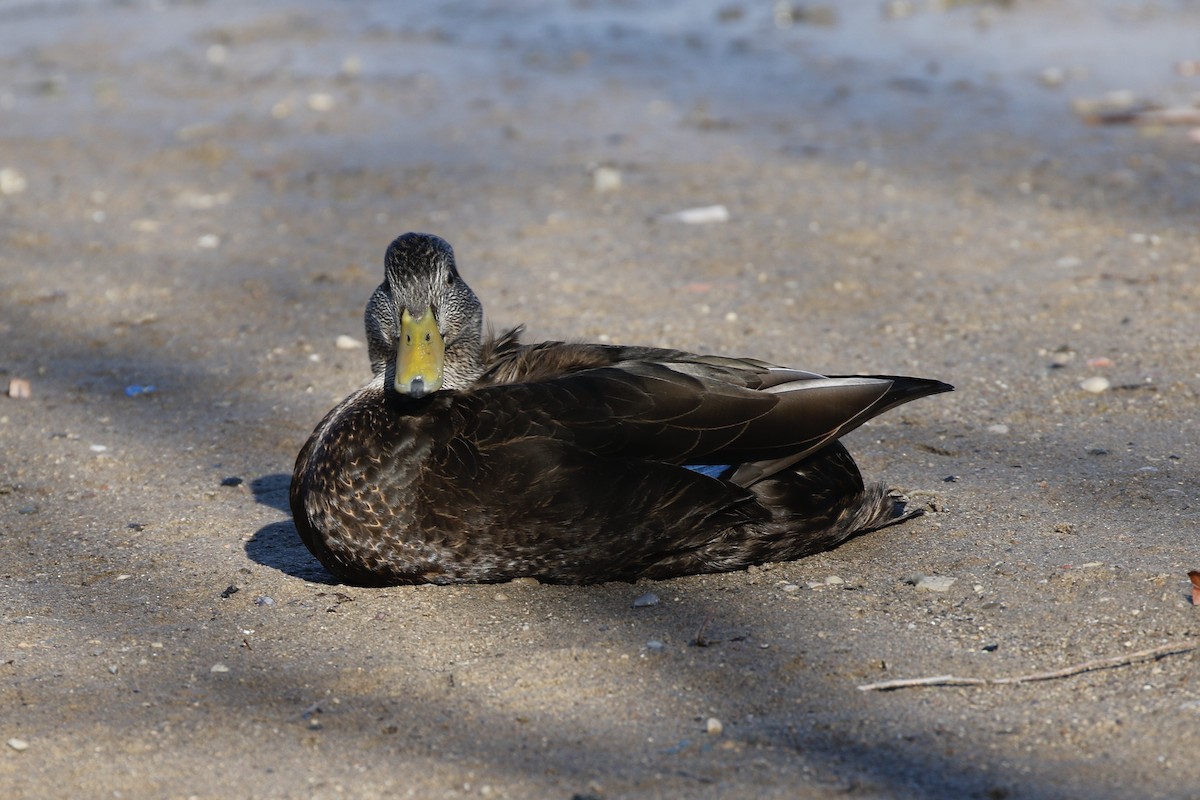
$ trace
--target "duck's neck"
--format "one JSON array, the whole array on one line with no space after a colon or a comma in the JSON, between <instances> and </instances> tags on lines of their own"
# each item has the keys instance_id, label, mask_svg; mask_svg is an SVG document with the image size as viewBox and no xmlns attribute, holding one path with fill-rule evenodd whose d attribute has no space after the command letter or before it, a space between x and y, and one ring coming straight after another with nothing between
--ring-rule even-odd
<instances>
[{"instance_id":1,"label":"duck's neck","mask_svg":"<svg viewBox=\"0 0 1200 800\"><path fill-rule=\"evenodd\" d=\"M442 389L461 391L468 389L475 384L484 371L481 353L481 345L478 335L461 337L446 349L444 359Z\"/></svg>"}]
</instances>

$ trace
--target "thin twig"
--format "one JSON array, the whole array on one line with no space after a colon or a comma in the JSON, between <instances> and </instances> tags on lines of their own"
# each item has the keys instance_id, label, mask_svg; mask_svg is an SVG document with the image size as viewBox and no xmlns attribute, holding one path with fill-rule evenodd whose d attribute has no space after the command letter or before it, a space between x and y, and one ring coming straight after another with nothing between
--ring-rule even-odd
<instances>
[{"instance_id":1,"label":"thin twig","mask_svg":"<svg viewBox=\"0 0 1200 800\"><path fill-rule=\"evenodd\" d=\"M860 691L887 691L904 688L930 686L1010 685L1063 678L1087 672L1124 666L1148 660L1152 660L1200 649L1200 641L1192 640L1161 646L1118 656L1089 661L1052 671L997 678L960 677L947 675L910 679L899 679L859 685Z\"/></svg>"},{"instance_id":2,"label":"thin twig","mask_svg":"<svg viewBox=\"0 0 1200 800\"><path fill-rule=\"evenodd\" d=\"M708 611L705 617L690 643L692 646L703 647L708 646L709 642L702 637L713 616L713 611Z\"/></svg>"}]
</instances>

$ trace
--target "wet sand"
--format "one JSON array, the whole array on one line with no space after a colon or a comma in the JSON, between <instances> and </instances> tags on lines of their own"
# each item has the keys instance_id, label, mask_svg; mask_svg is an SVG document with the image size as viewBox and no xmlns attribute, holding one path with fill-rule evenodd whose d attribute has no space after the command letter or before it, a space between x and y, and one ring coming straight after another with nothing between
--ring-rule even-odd
<instances>
[{"instance_id":1,"label":"wet sand","mask_svg":"<svg viewBox=\"0 0 1200 800\"><path fill-rule=\"evenodd\" d=\"M29 398L0 397L0 788L4 797L1021 798L1195 797L1200 790L1200 693L1194 652L1038 683L860 692L866 682L948 674L997 678L1048 670L1200 638L1186 571L1200 567L1198 364L1200 145L1186 126L1085 125L1071 103L1119 89L1168 104L1193 103L1200 81L1176 63L1194 58L1199 11L1185 3L887 4L867 2L796 9L744 2L469 4L136 2L8 3L0 19L0 384L28 380ZM285 503L293 457L322 414L368 377L366 349L338 347L339 335L362 341L361 315L390 239L410 229L447 237L496 328L527 322L530 338L602 339L757 357L821 372L917 374L949 381L959 390L897 409L846 438L867 477L900 487L931 513L812 558L738 573L632 585L361 588L336 585L297 540ZM666 215L719 203L729 221L688 226ZM926 591L921 575L956 579L945 591ZM647 591L660 603L631 607Z\"/></svg>"}]
</instances>

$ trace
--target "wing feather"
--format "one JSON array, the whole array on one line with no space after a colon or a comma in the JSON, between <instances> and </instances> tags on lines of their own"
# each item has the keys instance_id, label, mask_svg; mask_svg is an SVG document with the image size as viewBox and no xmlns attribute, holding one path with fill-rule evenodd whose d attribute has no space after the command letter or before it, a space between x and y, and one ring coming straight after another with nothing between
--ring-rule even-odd
<instances>
[{"instance_id":1,"label":"wing feather","mask_svg":"<svg viewBox=\"0 0 1200 800\"><path fill-rule=\"evenodd\" d=\"M616 458L636 458L678 465L740 464L730 480L745 487L793 464L895 405L951 388L941 382L889 376L829 377L754 360L692 355L678 351L605 345L582 345L550 342L532 346L508 344L485 374L488 379L459 398L473 431L481 442L529 438L564 441L593 455Z\"/></svg>"}]
</instances>

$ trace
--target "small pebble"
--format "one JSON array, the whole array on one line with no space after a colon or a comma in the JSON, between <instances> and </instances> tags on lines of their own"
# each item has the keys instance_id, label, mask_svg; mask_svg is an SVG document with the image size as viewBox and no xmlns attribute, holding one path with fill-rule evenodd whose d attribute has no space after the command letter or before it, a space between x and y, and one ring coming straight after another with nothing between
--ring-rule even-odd
<instances>
[{"instance_id":1,"label":"small pebble","mask_svg":"<svg viewBox=\"0 0 1200 800\"><path fill-rule=\"evenodd\" d=\"M117 675L119 671L118 665L112 664L107 667L108 671L113 675Z\"/></svg>"},{"instance_id":2,"label":"small pebble","mask_svg":"<svg viewBox=\"0 0 1200 800\"><path fill-rule=\"evenodd\" d=\"M594 190L600 192L608 192L615 191L621 188L622 184L622 177L620 171L614 168L605 166L602 166L595 169L592 173Z\"/></svg>"},{"instance_id":3,"label":"small pebble","mask_svg":"<svg viewBox=\"0 0 1200 800\"><path fill-rule=\"evenodd\" d=\"M820 589L845 585L846 581L840 577L835 575L831 575L822 580L808 582L807 585L810 589Z\"/></svg>"},{"instance_id":4,"label":"small pebble","mask_svg":"<svg viewBox=\"0 0 1200 800\"><path fill-rule=\"evenodd\" d=\"M926 591L940 593L945 593L956 583L957 578L945 576L933 575L921 575L915 582L915 588L920 591Z\"/></svg>"},{"instance_id":5,"label":"small pebble","mask_svg":"<svg viewBox=\"0 0 1200 800\"><path fill-rule=\"evenodd\" d=\"M269 607L275 605L275 600L269 596L261 596L255 600L256 605Z\"/></svg>"},{"instance_id":6,"label":"small pebble","mask_svg":"<svg viewBox=\"0 0 1200 800\"><path fill-rule=\"evenodd\" d=\"M175 202L184 207L194 210L209 210L219 206L228 204L232 198L232 193L225 191L211 193L194 190L186 190L176 195Z\"/></svg>"},{"instance_id":7,"label":"small pebble","mask_svg":"<svg viewBox=\"0 0 1200 800\"><path fill-rule=\"evenodd\" d=\"M362 342L351 336L345 335L344 334L338 336L335 343L336 348L340 350L349 350L358 349L364 346Z\"/></svg>"},{"instance_id":8,"label":"small pebble","mask_svg":"<svg viewBox=\"0 0 1200 800\"><path fill-rule=\"evenodd\" d=\"M315 93L308 96L307 103L309 109L320 112L324 112L332 110L334 106L334 99L332 95L325 93Z\"/></svg>"},{"instance_id":9,"label":"small pebble","mask_svg":"<svg viewBox=\"0 0 1200 800\"><path fill-rule=\"evenodd\" d=\"M92 444L89 448L92 452L101 453L105 452L109 449L106 445L96 444Z\"/></svg>"},{"instance_id":10,"label":"small pebble","mask_svg":"<svg viewBox=\"0 0 1200 800\"><path fill-rule=\"evenodd\" d=\"M1095 394L1099 394L1103 393L1109 389L1111 384L1109 380L1102 376L1095 376L1085 380L1080 384L1080 388L1087 392Z\"/></svg>"},{"instance_id":11,"label":"small pebble","mask_svg":"<svg viewBox=\"0 0 1200 800\"><path fill-rule=\"evenodd\" d=\"M212 665L210 669L210 673L227 673L230 671L229 667L222 663L219 662Z\"/></svg>"},{"instance_id":12,"label":"small pebble","mask_svg":"<svg viewBox=\"0 0 1200 800\"><path fill-rule=\"evenodd\" d=\"M723 731L723 723L717 718L711 717L706 720L706 730L707 734L715 736L720 735Z\"/></svg>"},{"instance_id":13,"label":"small pebble","mask_svg":"<svg viewBox=\"0 0 1200 800\"><path fill-rule=\"evenodd\" d=\"M1066 79L1066 72L1063 68L1056 66L1052 66L1042 70L1039 76L1039 81L1045 86L1049 88L1056 88L1062 85Z\"/></svg>"},{"instance_id":14,"label":"small pebble","mask_svg":"<svg viewBox=\"0 0 1200 800\"><path fill-rule=\"evenodd\" d=\"M780 590L786 593L792 593L796 592L800 589L799 585L792 583L784 583L780 588Z\"/></svg>"},{"instance_id":15,"label":"small pebble","mask_svg":"<svg viewBox=\"0 0 1200 800\"><path fill-rule=\"evenodd\" d=\"M23 174L14 168L5 167L0 170L0 194L5 196L18 194L24 191L27 187L27 182Z\"/></svg>"},{"instance_id":16,"label":"small pebble","mask_svg":"<svg viewBox=\"0 0 1200 800\"><path fill-rule=\"evenodd\" d=\"M647 642L646 645L647 649L654 650L661 650L666 647L665 643L660 640L652 639Z\"/></svg>"},{"instance_id":17,"label":"small pebble","mask_svg":"<svg viewBox=\"0 0 1200 800\"><path fill-rule=\"evenodd\" d=\"M31 396L31 384L29 380L22 378L11 378L8 385L7 396L13 399L29 399Z\"/></svg>"},{"instance_id":18,"label":"small pebble","mask_svg":"<svg viewBox=\"0 0 1200 800\"><path fill-rule=\"evenodd\" d=\"M652 592L647 592L634 599L632 603L632 607L637 608L654 606L659 604L660 600L659 596Z\"/></svg>"},{"instance_id":19,"label":"small pebble","mask_svg":"<svg viewBox=\"0 0 1200 800\"><path fill-rule=\"evenodd\" d=\"M222 479L220 485L226 487L234 487L242 485L244 479L237 476L230 476Z\"/></svg>"},{"instance_id":20,"label":"small pebble","mask_svg":"<svg viewBox=\"0 0 1200 800\"><path fill-rule=\"evenodd\" d=\"M997 424L989 425L986 430L990 433L1000 435L1009 433L1009 426L1005 424L999 423Z\"/></svg>"},{"instance_id":21,"label":"small pebble","mask_svg":"<svg viewBox=\"0 0 1200 800\"><path fill-rule=\"evenodd\" d=\"M340 68L340 72L342 76L352 78L361 75L363 68L363 63L361 57L354 54L345 57Z\"/></svg>"},{"instance_id":22,"label":"small pebble","mask_svg":"<svg viewBox=\"0 0 1200 800\"><path fill-rule=\"evenodd\" d=\"M1060 349L1055 351L1051 354L1051 362L1056 367L1064 367L1074 360L1076 354L1073 351Z\"/></svg>"},{"instance_id":23,"label":"small pebble","mask_svg":"<svg viewBox=\"0 0 1200 800\"><path fill-rule=\"evenodd\" d=\"M197 246L203 249L212 249L217 248L220 244L220 239L217 235L211 234L207 234L199 237L196 242Z\"/></svg>"},{"instance_id":24,"label":"small pebble","mask_svg":"<svg viewBox=\"0 0 1200 800\"><path fill-rule=\"evenodd\" d=\"M13 737L7 740L7 746L18 752L23 752L29 748L28 742L22 739Z\"/></svg>"}]
</instances>

